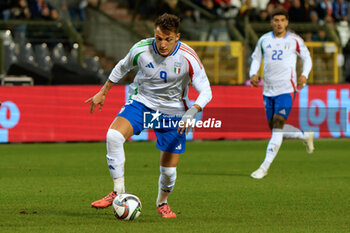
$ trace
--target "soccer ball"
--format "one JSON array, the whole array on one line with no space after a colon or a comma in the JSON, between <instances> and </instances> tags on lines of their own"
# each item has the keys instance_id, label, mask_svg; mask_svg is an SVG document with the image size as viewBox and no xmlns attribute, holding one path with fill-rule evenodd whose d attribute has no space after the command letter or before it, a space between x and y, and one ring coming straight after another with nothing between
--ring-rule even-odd
<instances>
[{"instance_id":1,"label":"soccer ball","mask_svg":"<svg viewBox=\"0 0 350 233\"><path fill-rule=\"evenodd\" d=\"M121 193L123 194L118 194L116 198L113 201L113 208L114 214L117 219L124 220L134 220L139 217L140 213L141 213L142 205L140 200L137 196L130 193Z\"/></svg>"}]
</instances>

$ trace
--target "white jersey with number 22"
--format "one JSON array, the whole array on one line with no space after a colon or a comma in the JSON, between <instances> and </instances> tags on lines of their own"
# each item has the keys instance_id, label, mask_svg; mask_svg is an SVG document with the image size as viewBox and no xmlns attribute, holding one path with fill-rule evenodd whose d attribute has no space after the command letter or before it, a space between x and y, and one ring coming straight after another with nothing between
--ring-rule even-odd
<instances>
[{"instance_id":1,"label":"white jersey with number 22","mask_svg":"<svg viewBox=\"0 0 350 233\"><path fill-rule=\"evenodd\" d=\"M289 32L282 38L275 37L273 32L268 32L259 38L258 42L252 56L252 61L249 73L250 77L258 73L262 59L264 60L263 96L275 96L296 91L297 82L296 65L298 55L303 60L303 66L301 75L304 75L307 79L312 67L312 61L309 52L302 39L296 34Z\"/></svg>"}]
</instances>

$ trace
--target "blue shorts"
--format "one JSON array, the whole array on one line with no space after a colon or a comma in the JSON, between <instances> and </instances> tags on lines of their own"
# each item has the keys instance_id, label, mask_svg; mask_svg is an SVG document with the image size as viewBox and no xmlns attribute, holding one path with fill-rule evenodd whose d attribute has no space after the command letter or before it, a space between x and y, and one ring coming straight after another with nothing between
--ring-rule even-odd
<instances>
[{"instance_id":1,"label":"blue shorts","mask_svg":"<svg viewBox=\"0 0 350 233\"><path fill-rule=\"evenodd\" d=\"M149 121L155 124L156 121L152 121L153 116L156 112L143 104L143 103L130 99L121 109L117 116L124 117L129 121L133 128L133 134L140 134L141 131L149 126L145 121ZM160 127L154 129L157 139L157 148L163 151L174 153L184 153L185 149L186 139L186 135L177 133L177 126L174 126L174 124L167 123L166 125L159 125ZM181 120L181 117L174 117L161 114L158 119L158 122L160 122L164 119L168 122L177 122Z\"/></svg>"},{"instance_id":2,"label":"blue shorts","mask_svg":"<svg viewBox=\"0 0 350 233\"><path fill-rule=\"evenodd\" d=\"M266 116L268 121L272 121L274 114L282 116L286 119L287 119L290 113L294 99L291 94L287 93L289 94L283 94L276 96L268 97L270 96L263 96Z\"/></svg>"}]
</instances>

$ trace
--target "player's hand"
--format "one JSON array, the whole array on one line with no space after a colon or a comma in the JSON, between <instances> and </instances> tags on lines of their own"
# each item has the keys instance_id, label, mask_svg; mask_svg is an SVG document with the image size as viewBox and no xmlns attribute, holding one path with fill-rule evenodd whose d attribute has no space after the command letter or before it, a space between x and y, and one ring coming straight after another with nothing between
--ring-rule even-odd
<instances>
[{"instance_id":1,"label":"player's hand","mask_svg":"<svg viewBox=\"0 0 350 233\"><path fill-rule=\"evenodd\" d=\"M195 115L198 113L198 109L194 106L191 107L191 108L186 111L179 123L179 128L178 126L177 132L181 134L186 133L186 136L190 130L190 124L193 120Z\"/></svg>"},{"instance_id":2,"label":"player's hand","mask_svg":"<svg viewBox=\"0 0 350 233\"><path fill-rule=\"evenodd\" d=\"M251 76L250 81L250 86L253 87L258 87L259 85L259 77L256 73L255 75Z\"/></svg>"},{"instance_id":3,"label":"player's hand","mask_svg":"<svg viewBox=\"0 0 350 233\"><path fill-rule=\"evenodd\" d=\"M99 105L99 110L100 112L105 101L105 96L102 92L98 92L97 94L90 98L85 101L85 103L87 103L91 102L90 105L90 113L94 113L93 112L97 105Z\"/></svg>"},{"instance_id":4,"label":"player's hand","mask_svg":"<svg viewBox=\"0 0 350 233\"><path fill-rule=\"evenodd\" d=\"M302 77L301 75L298 79L298 88L300 91L303 87L304 89L304 87L307 83L307 78L306 77L302 75Z\"/></svg>"}]
</instances>

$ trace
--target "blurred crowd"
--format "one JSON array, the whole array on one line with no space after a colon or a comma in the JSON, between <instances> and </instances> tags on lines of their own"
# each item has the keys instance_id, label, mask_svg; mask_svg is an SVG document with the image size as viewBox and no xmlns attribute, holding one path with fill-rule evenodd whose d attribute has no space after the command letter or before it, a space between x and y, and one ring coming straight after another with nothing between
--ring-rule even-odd
<instances>
[{"instance_id":1,"label":"blurred crowd","mask_svg":"<svg viewBox=\"0 0 350 233\"><path fill-rule=\"evenodd\" d=\"M350 2L345 0L189 0L193 3L205 9L209 12L216 16L224 18L235 18L248 15L251 21L269 21L272 11L276 8L283 8L289 11L291 21L295 22L331 23L349 20L349 14ZM179 4L179 0L158 0L138 1L140 2L138 6L136 6L137 0L132 1L128 1L130 8L137 7L142 16L149 17L153 15L157 15L164 12L172 13L184 17L192 16L194 20L198 20L205 15L197 15L196 12L185 4Z\"/></svg>"},{"instance_id":2,"label":"blurred crowd","mask_svg":"<svg viewBox=\"0 0 350 233\"><path fill-rule=\"evenodd\" d=\"M88 4L87 0L0 0L0 19L3 20L56 20L60 18L70 17L71 20L74 21L78 19L81 21L85 21L85 11L84 9ZM67 14L64 13L67 12Z\"/></svg>"},{"instance_id":3,"label":"blurred crowd","mask_svg":"<svg viewBox=\"0 0 350 233\"><path fill-rule=\"evenodd\" d=\"M349 22L350 18L350 1L344 0L187 0L212 14L210 15L218 18L239 20L248 17L251 22L269 22L273 10L277 8L283 8L289 11L290 18L290 22L295 23L307 22L317 25L334 25L342 39L343 48L349 40L350 36ZM86 20L85 9L89 0L0 0L0 19L5 20L15 19L34 20L56 20L60 18L69 18L73 21L81 20L82 22ZM178 0L100 0L101 2L106 1L116 1L125 5L131 10L137 13L140 18L151 19L165 12L174 14L180 16L186 25L190 25L194 23L205 21L213 17L211 17ZM318 33L306 33L302 35L306 41L329 41L326 32L326 28L321 27Z\"/></svg>"},{"instance_id":4,"label":"blurred crowd","mask_svg":"<svg viewBox=\"0 0 350 233\"><path fill-rule=\"evenodd\" d=\"M260 22L269 21L272 11L276 8L284 8L290 12L290 22L308 22L321 24L348 21L350 17L350 2L345 0L189 0L193 3L205 9L214 15L221 18L234 18L248 16L251 21L258 21ZM0 0L0 18L4 20L15 19L34 19L55 20L59 18L61 12L67 11L70 17L73 21L79 18L83 22L85 18L84 8L88 5L88 0ZM185 4L180 4L179 0L150 0L146 1L128 0L127 3L129 7L138 11L142 17L149 18L154 17L165 12L172 13L183 18L192 18L195 22L207 17Z\"/></svg>"},{"instance_id":5,"label":"blurred crowd","mask_svg":"<svg viewBox=\"0 0 350 233\"><path fill-rule=\"evenodd\" d=\"M321 25L317 33L303 33L302 35L306 41L328 41L325 25L333 25L337 31L341 38L343 48L349 40L350 36L349 22L350 18L350 1L344 0L189 0L194 4L204 9L217 18L237 20L236 22L248 17L251 22L269 22L274 9L281 8L288 10L291 23L301 23L305 22L317 25ZM129 0L128 3L130 8L137 11L142 18L151 18L163 13L172 13L181 17L183 21L194 23L209 20L209 16L198 11L178 0L151 0L145 1Z\"/></svg>"}]
</instances>

